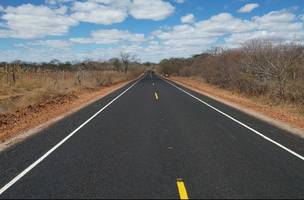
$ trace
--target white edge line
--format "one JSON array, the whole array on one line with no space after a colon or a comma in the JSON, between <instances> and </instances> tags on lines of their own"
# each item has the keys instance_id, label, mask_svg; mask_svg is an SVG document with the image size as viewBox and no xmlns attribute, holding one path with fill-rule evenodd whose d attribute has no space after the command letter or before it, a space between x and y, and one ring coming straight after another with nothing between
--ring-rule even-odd
<instances>
[{"instance_id":1,"label":"white edge line","mask_svg":"<svg viewBox=\"0 0 304 200\"><path fill-rule=\"evenodd\" d=\"M134 83L124 91L116 97L95 114L82 124L80 126L67 136L61 141L48 151L42 156L37 160L29 166L14 178L8 183L0 189L0 196L7 190L12 186L24 176L34 168L51 154L58 148L63 144L69 139L83 127L87 124L99 114L103 111L118 99L134 86L144 78L146 76L144 76L140 78Z\"/></svg>"},{"instance_id":2,"label":"white edge line","mask_svg":"<svg viewBox=\"0 0 304 200\"><path fill-rule=\"evenodd\" d=\"M258 135L270 142L283 149L291 154L304 161L304 157L297 153L293 151L281 144L264 135L258 131L241 122L229 115L223 112L209 104L205 102L199 98L186 91L174 84L170 82L165 79L161 78L164 81L181 91L204 104L209 107L227 117L237 123L248 129Z\"/></svg>"}]
</instances>

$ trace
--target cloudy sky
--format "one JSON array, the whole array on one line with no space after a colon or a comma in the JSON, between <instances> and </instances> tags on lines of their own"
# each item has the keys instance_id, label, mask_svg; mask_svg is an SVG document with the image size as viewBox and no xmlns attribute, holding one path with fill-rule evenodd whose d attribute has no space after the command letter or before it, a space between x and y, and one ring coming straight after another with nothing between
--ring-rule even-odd
<instances>
[{"instance_id":1,"label":"cloudy sky","mask_svg":"<svg viewBox=\"0 0 304 200\"><path fill-rule=\"evenodd\" d=\"M212 0L96 0L0 0L0 61L10 61L18 59L25 61L48 61L55 58L64 61L70 61L87 59L104 60L118 56L121 51L132 53L142 61L152 61L156 62L166 57L185 57L202 52L214 46L221 46L230 48L237 47L247 40L258 38L288 41L304 41L304 0Z\"/></svg>"}]
</instances>

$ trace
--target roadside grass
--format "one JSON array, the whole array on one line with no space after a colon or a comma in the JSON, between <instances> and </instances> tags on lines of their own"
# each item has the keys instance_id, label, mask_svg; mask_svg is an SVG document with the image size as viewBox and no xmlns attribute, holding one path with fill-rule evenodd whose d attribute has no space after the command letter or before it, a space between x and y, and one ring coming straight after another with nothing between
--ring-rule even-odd
<instances>
[{"instance_id":1,"label":"roadside grass","mask_svg":"<svg viewBox=\"0 0 304 200\"><path fill-rule=\"evenodd\" d=\"M0 69L0 113L12 113L32 105L40 103L57 96L70 94L74 94L81 91L92 91L98 88L112 85L117 83L126 81L134 78L141 73L139 70L133 70L127 73L119 71L108 70L76 71L57 71L43 70L38 72L32 71L24 71L20 70L16 72L16 80L14 84L10 76Z\"/></svg>"}]
</instances>

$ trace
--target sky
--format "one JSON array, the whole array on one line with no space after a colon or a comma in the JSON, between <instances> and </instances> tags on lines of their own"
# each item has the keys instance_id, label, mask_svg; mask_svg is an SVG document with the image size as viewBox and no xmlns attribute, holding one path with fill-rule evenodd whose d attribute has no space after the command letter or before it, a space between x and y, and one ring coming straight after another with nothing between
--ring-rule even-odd
<instances>
[{"instance_id":1,"label":"sky","mask_svg":"<svg viewBox=\"0 0 304 200\"><path fill-rule=\"evenodd\" d=\"M237 48L249 40L256 39L265 39L288 42L304 42L304 0L192 0L30 0L0 0L0 61L9 61L20 60L30 62L47 62L53 59L58 59L62 61L80 61L88 59L97 60L107 60L114 57L119 57L120 52L126 52L133 55L142 62L150 61L157 62L165 58L176 57L187 57L201 53L213 47Z\"/></svg>"}]
</instances>

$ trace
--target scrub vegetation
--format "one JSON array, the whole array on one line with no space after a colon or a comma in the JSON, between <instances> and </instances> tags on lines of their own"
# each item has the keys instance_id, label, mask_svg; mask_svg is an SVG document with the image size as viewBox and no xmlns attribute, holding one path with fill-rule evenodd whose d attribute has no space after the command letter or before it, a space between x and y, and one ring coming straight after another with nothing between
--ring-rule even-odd
<instances>
[{"instance_id":1,"label":"scrub vegetation","mask_svg":"<svg viewBox=\"0 0 304 200\"><path fill-rule=\"evenodd\" d=\"M304 114L304 46L299 43L275 43L263 40L252 40L243 45L242 47L233 49L227 49L215 48L204 53L186 59L174 58L162 60L159 65L158 70L160 73L173 76L188 77L199 79L204 83L208 84L240 94L256 98L261 99L270 105L293 105L299 113Z\"/></svg>"}]
</instances>

